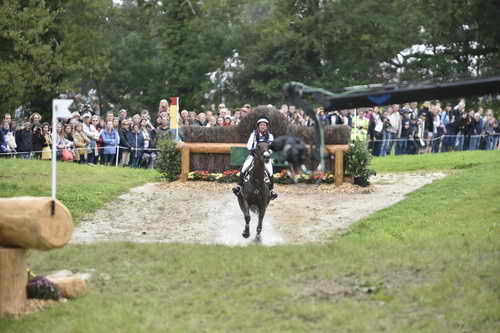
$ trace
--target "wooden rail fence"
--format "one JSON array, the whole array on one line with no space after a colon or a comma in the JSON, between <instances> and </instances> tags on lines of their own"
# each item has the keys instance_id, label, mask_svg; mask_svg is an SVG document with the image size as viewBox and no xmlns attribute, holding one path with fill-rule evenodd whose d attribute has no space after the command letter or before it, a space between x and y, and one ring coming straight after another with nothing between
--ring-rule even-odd
<instances>
[{"instance_id":1,"label":"wooden rail fence","mask_svg":"<svg viewBox=\"0 0 500 333\"><path fill-rule=\"evenodd\" d=\"M180 180L185 183L188 179L188 174L190 171L190 154L193 153L222 154L230 154L232 147L246 147L246 144L240 143L190 143L182 142L177 144L177 150L181 152L181 171ZM329 155L335 157L335 184L338 186L344 183L344 153L348 150L349 146L347 145L326 145L326 150Z\"/></svg>"}]
</instances>

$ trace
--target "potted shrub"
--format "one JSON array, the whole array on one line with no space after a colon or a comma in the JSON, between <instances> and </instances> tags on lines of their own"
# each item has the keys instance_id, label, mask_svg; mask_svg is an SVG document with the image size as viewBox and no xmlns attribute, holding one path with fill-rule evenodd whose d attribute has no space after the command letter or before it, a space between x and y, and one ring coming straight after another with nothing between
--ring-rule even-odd
<instances>
[{"instance_id":1,"label":"potted shrub","mask_svg":"<svg viewBox=\"0 0 500 333\"><path fill-rule=\"evenodd\" d=\"M369 168L369 166L372 156L368 150L366 142L360 139L356 139L353 144L351 144L349 149L346 154L346 174L354 178L354 184L360 186L365 187L369 185L369 177L376 174L375 170Z\"/></svg>"}]
</instances>

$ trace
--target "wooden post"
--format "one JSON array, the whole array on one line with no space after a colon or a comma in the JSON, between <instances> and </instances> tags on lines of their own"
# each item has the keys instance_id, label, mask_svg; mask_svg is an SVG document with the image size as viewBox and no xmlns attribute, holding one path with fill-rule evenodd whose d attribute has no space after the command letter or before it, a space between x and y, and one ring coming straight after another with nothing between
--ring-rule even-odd
<instances>
[{"instance_id":1,"label":"wooden post","mask_svg":"<svg viewBox=\"0 0 500 333\"><path fill-rule=\"evenodd\" d=\"M14 248L0 247L0 316L8 314L13 314L20 313L23 309L27 300L27 277L26 254L26 249L20 248Z\"/></svg>"},{"instance_id":2,"label":"wooden post","mask_svg":"<svg viewBox=\"0 0 500 333\"><path fill-rule=\"evenodd\" d=\"M180 178L181 182L186 182L188 179L188 174L190 170L190 149L189 145L183 145L181 149L182 154L181 163L181 174Z\"/></svg>"},{"instance_id":3,"label":"wooden post","mask_svg":"<svg viewBox=\"0 0 500 333\"><path fill-rule=\"evenodd\" d=\"M336 186L339 186L343 184L344 180L344 151L341 149L339 149L335 151L335 182Z\"/></svg>"}]
</instances>

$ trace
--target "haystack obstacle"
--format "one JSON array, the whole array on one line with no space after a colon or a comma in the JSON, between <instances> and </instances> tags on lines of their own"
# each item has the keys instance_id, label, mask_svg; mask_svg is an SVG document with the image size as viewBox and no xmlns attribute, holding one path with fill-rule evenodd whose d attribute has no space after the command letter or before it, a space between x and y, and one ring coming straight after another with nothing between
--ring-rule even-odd
<instances>
[{"instance_id":1,"label":"haystack obstacle","mask_svg":"<svg viewBox=\"0 0 500 333\"><path fill-rule=\"evenodd\" d=\"M218 154L230 154L232 147L246 147L246 144L240 143L188 143L182 142L177 144L177 150L181 152L181 169L180 180L185 183L188 179L188 175L190 171L190 154L193 153ZM335 184L338 186L342 185L344 181L344 155L350 146L347 145L326 145L326 150L329 156L335 156Z\"/></svg>"},{"instance_id":2,"label":"haystack obstacle","mask_svg":"<svg viewBox=\"0 0 500 333\"><path fill-rule=\"evenodd\" d=\"M73 230L72 216L68 209L60 202L56 200L54 206L54 215L52 215L52 198L26 197L18 197L14 198L0 198L0 315L21 313L27 301L26 289L27 285L27 272L26 257L27 249L48 250L64 247L70 240Z\"/></svg>"},{"instance_id":3,"label":"haystack obstacle","mask_svg":"<svg viewBox=\"0 0 500 333\"><path fill-rule=\"evenodd\" d=\"M178 144L177 148L182 154L181 181L186 181L190 170L202 170L210 172L221 172L227 169L231 162L231 156L234 152L230 148L246 147L246 143L252 131L254 131L256 122L260 117L265 116L270 120L270 129L275 137L288 135L299 137L309 147L314 143L315 132L314 128L294 125L282 114L272 107L266 106L257 106L241 120L237 126L217 127L188 126L181 128L180 136L183 142ZM344 155L347 150L351 135L351 130L348 126L337 125L324 127L326 148L325 153L335 157L335 165L330 158L327 168L335 171L337 186L344 182ZM313 162L309 157L311 149L306 154L306 167L310 169L316 168Z\"/></svg>"}]
</instances>

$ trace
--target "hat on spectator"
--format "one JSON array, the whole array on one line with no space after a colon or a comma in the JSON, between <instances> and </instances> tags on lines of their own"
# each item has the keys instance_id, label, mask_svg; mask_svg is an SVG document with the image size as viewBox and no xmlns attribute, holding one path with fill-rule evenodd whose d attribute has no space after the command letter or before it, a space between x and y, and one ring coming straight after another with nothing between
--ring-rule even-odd
<instances>
[{"instance_id":1,"label":"hat on spectator","mask_svg":"<svg viewBox=\"0 0 500 333\"><path fill-rule=\"evenodd\" d=\"M127 113L127 110L123 109L122 109L118 112L121 113Z\"/></svg>"},{"instance_id":2,"label":"hat on spectator","mask_svg":"<svg viewBox=\"0 0 500 333\"><path fill-rule=\"evenodd\" d=\"M84 113L82 117L83 118L90 118L91 116L92 115L88 112L86 113Z\"/></svg>"},{"instance_id":3,"label":"hat on spectator","mask_svg":"<svg viewBox=\"0 0 500 333\"><path fill-rule=\"evenodd\" d=\"M76 116L80 117L80 113L76 111L72 113L72 117L76 117Z\"/></svg>"}]
</instances>

